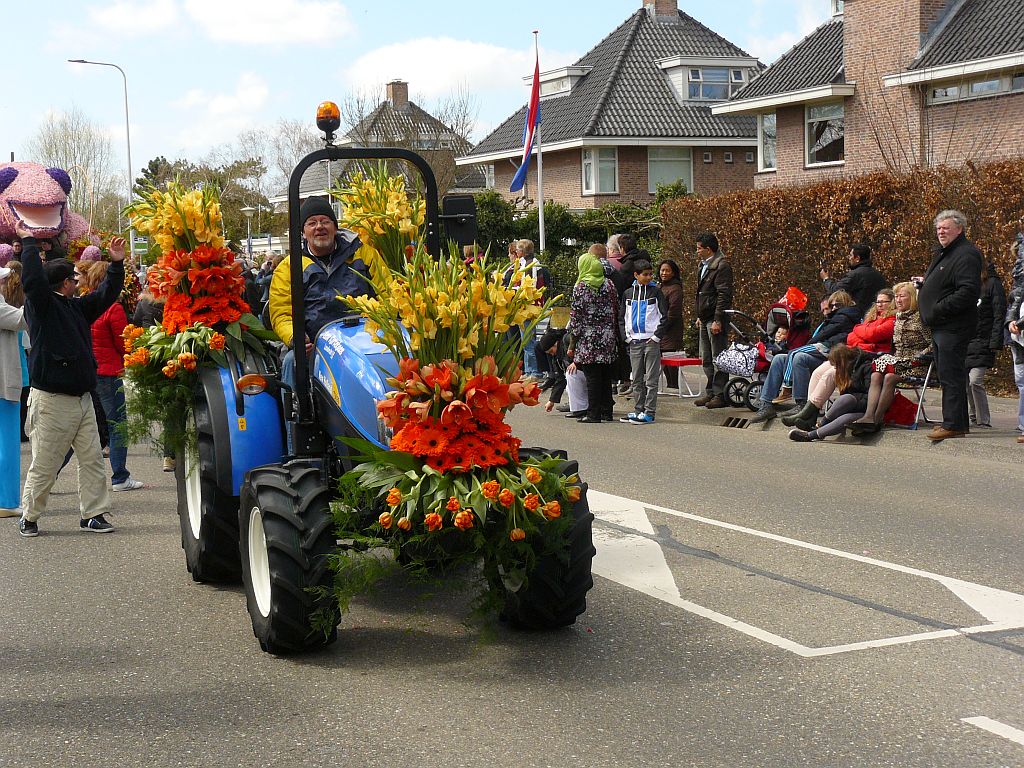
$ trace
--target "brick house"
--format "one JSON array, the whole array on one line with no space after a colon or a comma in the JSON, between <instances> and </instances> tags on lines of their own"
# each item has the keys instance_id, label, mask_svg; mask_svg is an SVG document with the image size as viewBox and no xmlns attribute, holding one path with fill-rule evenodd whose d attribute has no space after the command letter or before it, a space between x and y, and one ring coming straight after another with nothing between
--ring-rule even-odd
<instances>
[{"instance_id":1,"label":"brick house","mask_svg":"<svg viewBox=\"0 0 1024 768\"><path fill-rule=\"evenodd\" d=\"M752 187L756 166L756 121L750 117L713 117L710 105L727 99L764 68L757 60L678 9L677 0L645 0L638 10L572 66L541 73L541 124L545 199L579 210L599 207L609 202L651 203L659 183L685 182L687 189L703 195ZM508 190L522 154L522 135L527 107L523 106L464 156L457 158L459 166L482 166L489 185L508 198L536 196L537 185L536 158L531 164L525 188L514 196ZM532 84L532 75L523 81Z\"/></svg>"},{"instance_id":2,"label":"brick house","mask_svg":"<svg viewBox=\"0 0 1024 768\"><path fill-rule=\"evenodd\" d=\"M757 187L810 183L826 178L889 169L901 173L913 168L991 160L1024 154L1024 16L1024 2L1018 0L831 0L833 17L801 41L728 101L711 108L716 116L756 116L758 127L759 165L755 183Z\"/></svg>"}]
</instances>

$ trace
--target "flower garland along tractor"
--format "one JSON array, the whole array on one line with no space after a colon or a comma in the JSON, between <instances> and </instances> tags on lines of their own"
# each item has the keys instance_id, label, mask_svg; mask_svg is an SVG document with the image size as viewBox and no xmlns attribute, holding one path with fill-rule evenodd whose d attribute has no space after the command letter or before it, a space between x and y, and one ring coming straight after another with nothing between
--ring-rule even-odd
<instances>
[{"instance_id":1,"label":"flower garland along tractor","mask_svg":"<svg viewBox=\"0 0 1024 768\"><path fill-rule=\"evenodd\" d=\"M178 512L188 571L199 582L243 581L254 634L264 651L277 654L300 652L327 645L336 638L340 614L334 595L330 557L347 544L337 538L330 502L338 496L339 481L358 461L345 440L356 438L387 452L392 434L376 405L387 397L387 379L398 374L397 357L366 330L366 320L354 314L324 326L316 336L309 357L302 343L294 344L295 384L292 389L278 377L274 355L249 353L244 361L229 355L227 367L203 367L189 418L199 449L187 451L177 470ZM576 462L568 461L565 452L522 448L522 460L546 461L572 505L561 518L559 547L538 550L525 575L493 568L487 589L499 592L502 617L515 627L547 629L571 625L586 608L586 594L592 586L592 517ZM424 182L426 213L422 238L430 256L439 257L440 239L436 181L429 165L417 154L398 148L366 149L339 148L332 143L339 121L335 106L326 102L318 112L317 126L326 133L326 147L301 159L288 182L293 339L306 337L302 271L299 183L306 169L318 161L385 159L406 161L417 168ZM374 508L357 511L369 527L376 524L382 501ZM473 221L472 210L445 217L446 221ZM456 522L446 533L468 536ZM515 543L525 532L516 526L511 537Z\"/></svg>"}]
</instances>

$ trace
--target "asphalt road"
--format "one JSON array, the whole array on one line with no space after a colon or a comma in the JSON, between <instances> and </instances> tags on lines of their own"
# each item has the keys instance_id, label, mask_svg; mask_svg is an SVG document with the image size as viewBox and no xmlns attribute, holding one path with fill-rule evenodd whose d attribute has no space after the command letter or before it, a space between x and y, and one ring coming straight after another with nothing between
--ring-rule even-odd
<instances>
[{"instance_id":1,"label":"asphalt road","mask_svg":"<svg viewBox=\"0 0 1024 768\"><path fill-rule=\"evenodd\" d=\"M74 473L61 478L37 540L20 539L13 520L0 521L0 766L882 766L1024 766L1024 744L965 721L979 716L1024 732L1024 597L1022 526L1024 453L1006 427L933 447L913 431L887 434L872 443L792 444L781 427L730 429L717 424L728 412L696 411L688 402L664 398L656 425L580 425L536 408L512 416L523 443L568 448L593 488L599 553L587 611L571 630L533 635L467 621L472 588L416 584L399 575L354 605L332 647L304 658L278 658L261 653L252 635L241 590L191 583L180 548L173 481L141 447L131 451L129 466L150 488L114 496L116 533L104 536L79 532Z\"/></svg>"}]
</instances>

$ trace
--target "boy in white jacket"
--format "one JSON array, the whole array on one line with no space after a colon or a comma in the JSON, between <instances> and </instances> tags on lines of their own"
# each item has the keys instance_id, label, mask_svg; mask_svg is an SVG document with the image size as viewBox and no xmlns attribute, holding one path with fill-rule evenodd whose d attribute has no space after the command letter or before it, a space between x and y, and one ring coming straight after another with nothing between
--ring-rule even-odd
<instances>
[{"instance_id":1,"label":"boy in white jacket","mask_svg":"<svg viewBox=\"0 0 1024 768\"><path fill-rule=\"evenodd\" d=\"M634 262L634 282L624 293L621 301L620 318L621 329L627 342L632 368L632 392L634 397L635 411L620 419L622 423L647 424L654 422L661 365L660 341L668 322L667 302L662 292L653 282L654 276L653 266L649 261L641 259Z\"/></svg>"}]
</instances>

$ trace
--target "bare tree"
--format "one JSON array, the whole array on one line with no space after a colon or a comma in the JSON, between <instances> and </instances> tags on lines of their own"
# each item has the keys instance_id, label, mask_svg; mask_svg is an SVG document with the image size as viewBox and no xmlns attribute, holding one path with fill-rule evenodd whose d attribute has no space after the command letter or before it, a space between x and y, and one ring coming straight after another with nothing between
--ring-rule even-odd
<instances>
[{"instance_id":1,"label":"bare tree","mask_svg":"<svg viewBox=\"0 0 1024 768\"><path fill-rule=\"evenodd\" d=\"M313 124L303 120L282 118L270 129L266 131L269 148L269 165L274 175L272 179L275 188L286 186L292 171L302 157L323 146L323 139Z\"/></svg>"},{"instance_id":2,"label":"bare tree","mask_svg":"<svg viewBox=\"0 0 1024 768\"><path fill-rule=\"evenodd\" d=\"M26 159L51 167L61 167L70 174L74 182L69 198L69 207L91 219L97 200L112 193L120 195L123 201L127 193L127 182L117 174L110 138L100 126L92 121L79 108L73 107L64 113L51 113L23 149Z\"/></svg>"}]
</instances>

